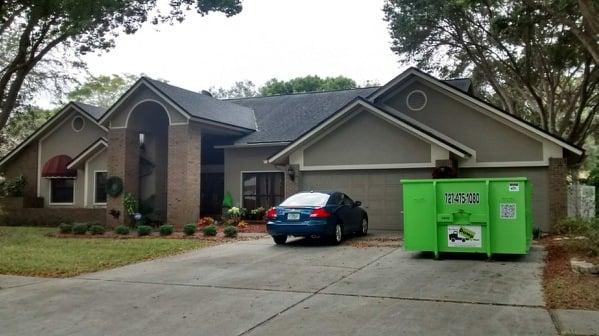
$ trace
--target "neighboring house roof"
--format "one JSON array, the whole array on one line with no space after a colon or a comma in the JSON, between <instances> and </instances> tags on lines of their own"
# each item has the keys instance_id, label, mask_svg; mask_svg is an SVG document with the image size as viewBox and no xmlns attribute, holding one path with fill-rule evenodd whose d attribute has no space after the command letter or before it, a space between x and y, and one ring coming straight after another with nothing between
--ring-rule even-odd
<instances>
[{"instance_id":1,"label":"neighboring house roof","mask_svg":"<svg viewBox=\"0 0 599 336\"><path fill-rule=\"evenodd\" d=\"M292 141L327 118L356 97L364 97L375 91L377 87L309 93L232 99L226 101L252 108L256 117L257 130L237 140L235 144L286 142Z\"/></svg>"},{"instance_id":2,"label":"neighboring house roof","mask_svg":"<svg viewBox=\"0 0 599 336\"><path fill-rule=\"evenodd\" d=\"M107 113L103 115L100 121L105 122L118 106L138 87L143 84L156 92L175 106L180 111L189 118L208 121L244 129L251 131L256 130L256 124L253 111L250 108L214 98L204 94L188 90L146 77L141 77L119 100L108 109Z\"/></svg>"},{"instance_id":3,"label":"neighboring house roof","mask_svg":"<svg viewBox=\"0 0 599 336\"><path fill-rule=\"evenodd\" d=\"M56 123L66 113L71 109L74 109L107 132L106 128L98 123L98 116L103 114L102 108L79 102L69 102L59 111L22 142L7 154L0 160L0 166L6 163L7 161L33 141L43 134L43 132Z\"/></svg>"},{"instance_id":4,"label":"neighboring house roof","mask_svg":"<svg viewBox=\"0 0 599 336\"><path fill-rule=\"evenodd\" d=\"M71 103L75 105L78 107L83 111L92 117L96 120L99 120L103 115L106 111L107 109L103 107L100 107L80 102L73 102Z\"/></svg>"},{"instance_id":5,"label":"neighboring house roof","mask_svg":"<svg viewBox=\"0 0 599 336\"><path fill-rule=\"evenodd\" d=\"M565 140L560 137L550 133L543 129L517 116L511 114L473 95L469 92L458 89L453 84L446 81L440 80L435 77L416 68L411 67L371 94L367 98L371 101L375 101L380 97L384 95L410 76L415 76L428 82L438 86L454 94L459 97L471 102L485 110L511 122L511 123L546 139L575 154L580 156L584 154L584 150L580 147Z\"/></svg>"},{"instance_id":6,"label":"neighboring house roof","mask_svg":"<svg viewBox=\"0 0 599 336\"><path fill-rule=\"evenodd\" d=\"M309 140L318 135L320 131L330 126L338 120L341 120L343 116L358 107L362 107L369 110L396 125L421 138L425 139L427 142L435 144L461 157L466 157L470 155L467 152L451 143L444 140L419 128L405 120L403 120L392 114L374 105L370 102L361 97L357 97L352 100L320 122L304 132L285 148L268 158L266 162L273 163L289 154L297 148L308 142Z\"/></svg>"}]
</instances>

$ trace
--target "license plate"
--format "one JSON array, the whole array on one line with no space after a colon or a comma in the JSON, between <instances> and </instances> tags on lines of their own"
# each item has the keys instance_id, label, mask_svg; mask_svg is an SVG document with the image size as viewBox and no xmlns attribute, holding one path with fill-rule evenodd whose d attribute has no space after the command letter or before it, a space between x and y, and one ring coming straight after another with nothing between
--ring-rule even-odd
<instances>
[{"instance_id":1,"label":"license plate","mask_svg":"<svg viewBox=\"0 0 599 336\"><path fill-rule=\"evenodd\" d=\"M287 215L287 219L290 220L299 220L300 218L300 214L298 213L288 213Z\"/></svg>"}]
</instances>

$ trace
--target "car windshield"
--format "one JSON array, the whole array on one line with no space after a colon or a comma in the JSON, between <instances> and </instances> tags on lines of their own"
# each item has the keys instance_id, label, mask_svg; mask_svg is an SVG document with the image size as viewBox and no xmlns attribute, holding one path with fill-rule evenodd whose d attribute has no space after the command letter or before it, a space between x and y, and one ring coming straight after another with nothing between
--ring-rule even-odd
<instances>
[{"instance_id":1,"label":"car windshield","mask_svg":"<svg viewBox=\"0 0 599 336\"><path fill-rule=\"evenodd\" d=\"M279 205L285 207L320 207L325 206L330 196L329 194L314 192L310 193L302 193L296 194L288 198Z\"/></svg>"}]
</instances>

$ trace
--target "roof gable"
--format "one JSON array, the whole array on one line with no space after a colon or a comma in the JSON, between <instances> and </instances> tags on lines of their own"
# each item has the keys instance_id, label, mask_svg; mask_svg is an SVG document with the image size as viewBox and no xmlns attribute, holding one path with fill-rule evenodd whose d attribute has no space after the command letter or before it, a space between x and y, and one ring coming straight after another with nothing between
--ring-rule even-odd
<instances>
[{"instance_id":1,"label":"roof gable","mask_svg":"<svg viewBox=\"0 0 599 336\"><path fill-rule=\"evenodd\" d=\"M103 113L103 109L95 106L78 102L69 102L59 111L17 146L3 157L0 161L0 166L4 165L8 161L33 141L45 134L48 130L53 131L52 127L63 119L69 112L76 111L103 130L108 131L107 129L98 122L97 116Z\"/></svg>"},{"instance_id":2,"label":"roof gable","mask_svg":"<svg viewBox=\"0 0 599 336\"><path fill-rule=\"evenodd\" d=\"M451 94L470 102L484 110L497 116L524 131L530 132L550 141L571 152L577 155L582 155L585 150L564 140L520 118L510 114L484 101L457 88L450 83L438 79L414 67L408 69L380 88L367 97L368 101L375 102L381 97L403 83L411 77L415 76L429 83L449 92Z\"/></svg>"},{"instance_id":3,"label":"roof gable","mask_svg":"<svg viewBox=\"0 0 599 336\"><path fill-rule=\"evenodd\" d=\"M250 108L225 101L222 101L206 95L181 88L146 77L141 77L138 81L121 96L108 110L105 115L101 118L100 122L106 123L114 111L134 92L141 86L145 86L171 104L182 114L189 119L194 119L200 121L206 121L247 130L256 130L256 125L253 112Z\"/></svg>"},{"instance_id":4,"label":"roof gable","mask_svg":"<svg viewBox=\"0 0 599 336\"><path fill-rule=\"evenodd\" d=\"M330 126L334 123L340 120L347 114L353 111L358 107L362 107L376 114L412 134L428 142L436 145L449 151L460 157L467 157L468 153L452 144L446 142L404 121L397 118L391 114L379 108L362 98L358 97L351 101L333 114L298 137L289 145L279 152L267 159L267 163L275 163L279 160L310 141L310 140L319 135L322 130Z\"/></svg>"}]
</instances>

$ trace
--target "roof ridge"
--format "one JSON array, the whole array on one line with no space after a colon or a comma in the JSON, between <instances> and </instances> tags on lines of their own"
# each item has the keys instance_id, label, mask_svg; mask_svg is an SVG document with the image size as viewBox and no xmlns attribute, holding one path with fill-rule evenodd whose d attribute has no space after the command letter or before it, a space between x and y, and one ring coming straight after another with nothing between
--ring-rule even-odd
<instances>
[{"instance_id":1,"label":"roof ridge","mask_svg":"<svg viewBox=\"0 0 599 336\"><path fill-rule=\"evenodd\" d=\"M239 100L247 99L264 98L268 98L286 96L292 96L301 95L316 94L336 92L345 91L351 91L365 89L369 89L378 88L382 86L368 86L366 87L359 87L348 89L342 89L328 90L318 91L296 92L292 93L261 96L246 97L230 98L217 99L222 101Z\"/></svg>"}]
</instances>

